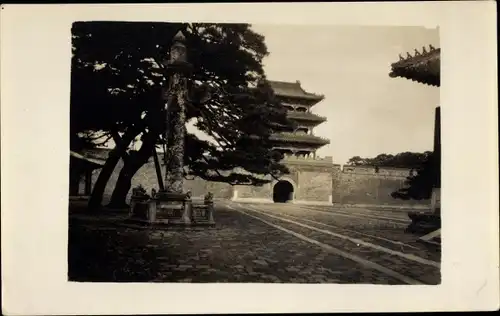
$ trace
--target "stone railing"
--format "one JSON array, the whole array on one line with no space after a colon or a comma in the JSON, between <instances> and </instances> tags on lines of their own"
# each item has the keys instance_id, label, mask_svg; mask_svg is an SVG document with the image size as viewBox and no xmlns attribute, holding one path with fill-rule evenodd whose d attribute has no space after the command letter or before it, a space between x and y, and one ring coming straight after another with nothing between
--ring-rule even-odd
<instances>
[{"instance_id":1,"label":"stone railing","mask_svg":"<svg viewBox=\"0 0 500 316\"><path fill-rule=\"evenodd\" d=\"M333 160L332 157L307 157L285 156L285 158L281 162L287 165L306 165L315 166L317 167L333 169L336 166L333 164Z\"/></svg>"},{"instance_id":2,"label":"stone railing","mask_svg":"<svg viewBox=\"0 0 500 316\"><path fill-rule=\"evenodd\" d=\"M324 163L333 164L333 159L331 156L321 157L309 157L299 156L289 155L285 155L284 161L304 161L313 162Z\"/></svg>"},{"instance_id":3,"label":"stone railing","mask_svg":"<svg viewBox=\"0 0 500 316\"><path fill-rule=\"evenodd\" d=\"M304 134L300 134L288 132L280 132L272 135L270 137L271 140L279 141L302 142L312 143L316 144L325 145L330 143L330 140L325 138L313 135Z\"/></svg>"}]
</instances>

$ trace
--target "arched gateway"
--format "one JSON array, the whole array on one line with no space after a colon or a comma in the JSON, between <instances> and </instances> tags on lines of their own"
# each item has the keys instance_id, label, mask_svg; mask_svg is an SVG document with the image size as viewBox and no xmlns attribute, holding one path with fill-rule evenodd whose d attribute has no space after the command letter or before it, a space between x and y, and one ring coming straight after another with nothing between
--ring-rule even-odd
<instances>
[{"instance_id":1,"label":"arched gateway","mask_svg":"<svg viewBox=\"0 0 500 316\"><path fill-rule=\"evenodd\" d=\"M273 201L276 203L285 203L290 201L293 200L294 188L292 184L288 181L284 180L280 180L274 185L273 190Z\"/></svg>"}]
</instances>

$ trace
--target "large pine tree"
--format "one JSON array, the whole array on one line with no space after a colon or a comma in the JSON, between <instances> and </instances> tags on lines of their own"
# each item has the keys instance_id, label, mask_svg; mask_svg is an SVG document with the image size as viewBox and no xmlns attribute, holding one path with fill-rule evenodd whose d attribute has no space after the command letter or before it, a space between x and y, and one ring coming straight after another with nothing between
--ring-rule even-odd
<instances>
[{"instance_id":1,"label":"large pine tree","mask_svg":"<svg viewBox=\"0 0 500 316\"><path fill-rule=\"evenodd\" d=\"M107 159L94 188L90 202L91 208L100 205L105 187L115 166L121 157L124 162L111 202L116 207L123 206L134 175L148 160L155 148L164 142L165 118L165 107L162 98L163 88L169 80L169 73L161 62L168 60L168 53L174 35L181 29L186 37L187 54L193 70L188 76L189 98L186 115L188 119L195 119L197 129L211 136L213 141L204 141L191 134L187 134L185 155L186 175L196 176L209 180L240 184L258 185L267 182L261 175L270 175L277 177L288 170L279 162L283 157L271 151L272 145L268 138L275 124L289 124L285 110L275 98L266 80L261 61L268 53L263 36L252 31L249 24L183 24L161 23L80 22L73 25L72 93L71 98L71 147L76 150L79 143L88 143L88 136L100 131L103 139L112 138L116 145ZM136 136L142 138L141 147L136 151L127 150ZM249 172L234 172L235 167L240 167Z\"/></svg>"}]
</instances>

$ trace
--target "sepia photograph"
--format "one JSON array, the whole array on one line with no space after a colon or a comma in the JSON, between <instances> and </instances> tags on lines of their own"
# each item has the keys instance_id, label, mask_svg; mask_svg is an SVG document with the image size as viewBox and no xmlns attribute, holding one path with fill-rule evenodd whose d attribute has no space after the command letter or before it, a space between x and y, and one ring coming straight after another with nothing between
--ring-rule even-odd
<instances>
[{"instance_id":1,"label":"sepia photograph","mask_svg":"<svg viewBox=\"0 0 500 316\"><path fill-rule=\"evenodd\" d=\"M93 22L78 21L72 24L70 136L68 280L80 282L221 282L379 284L441 284L440 151L440 45L438 28L381 26L262 25L214 23L174 23L103 21Z\"/></svg>"},{"instance_id":2,"label":"sepia photograph","mask_svg":"<svg viewBox=\"0 0 500 316\"><path fill-rule=\"evenodd\" d=\"M496 3L491 1L300 3L227 3L0 5L1 235L2 315L76 315L388 312L484 311L500 308L498 176L498 117L496 29Z\"/></svg>"}]
</instances>

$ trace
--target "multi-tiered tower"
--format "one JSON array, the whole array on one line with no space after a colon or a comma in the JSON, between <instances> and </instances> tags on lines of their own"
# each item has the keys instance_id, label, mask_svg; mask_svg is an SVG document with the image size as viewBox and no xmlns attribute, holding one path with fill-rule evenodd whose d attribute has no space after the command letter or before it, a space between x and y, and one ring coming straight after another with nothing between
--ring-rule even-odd
<instances>
[{"instance_id":1,"label":"multi-tiered tower","mask_svg":"<svg viewBox=\"0 0 500 316\"><path fill-rule=\"evenodd\" d=\"M271 81L270 84L275 94L282 102L288 111L288 117L298 123L296 127L287 126L283 126L270 138L276 142L275 150L282 152L287 157L296 157L315 158L317 150L324 145L329 144L329 140L314 135L313 128L326 121L326 118L312 113L311 108L319 102L323 100L324 96L306 92L301 86L300 81L292 82L287 82Z\"/></svg>"},{"instance_id":2,"label":"multi-tiered tower","mask_svg":"<svg viewBox=\"0 0 500 316\"><path fill-rule=\"evenodd\" d=\"M270 84L276 96L288 110L288 117L298 123L293 126L280 126L271 137L274 144L274 150L281 152L286 156L282 162L289 168L289 173L278 179L270 179L271 182L259 187L237 185L232 187L233 200L260 202L279 202L332 204L332 157L319 158L316 154L317 150L323 146L329 144L329 140L315 135L313 129L320 124L326 121L326 118L312 113L311 108L324 99L324 96L306 92L301 86L300 82L287 82L271 81Z\"/></svg>"}]
</instances>

